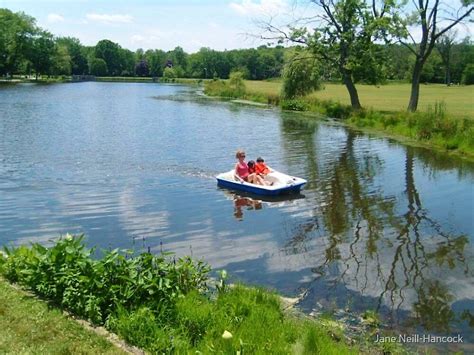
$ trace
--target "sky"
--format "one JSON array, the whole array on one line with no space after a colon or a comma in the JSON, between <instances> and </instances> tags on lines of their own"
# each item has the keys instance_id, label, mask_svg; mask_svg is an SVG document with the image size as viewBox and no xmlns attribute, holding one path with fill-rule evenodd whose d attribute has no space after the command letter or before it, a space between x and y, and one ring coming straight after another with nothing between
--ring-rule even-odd
<instances>
[{"instance_id":1,"label":"sky","mask_svg":"<svg viewBox=\"0 0 474 355\"><path fill-rule=\"evenodd\" d=\"M180 45L187 53L197 52L201 47L209 47L216 50L256 47L266 43L249 34L258 35L261 31L256 24L257 20L282 19L285 24L289 16L307 15L310 9L306 1L299 1L297 11L293 6L295 0L133 0L0 0L0 8L7 8L14 12L22 11L36 19L39 26L58 36L76 37L85 45L95 45L99 40L108 39L119 44L123 47L134 51L139 48L170 50ZM458 38L462 38L474 32L474 27L470 23L470 27L458 27Z\"/></svg>"},{"instance_id":2,"label":"sky","mask_svg":"<svg viewBox=\"0 0 474 355\"><path fill-rule=\"evenodd\" d=\"M202 46L218 50L255 47L263 43L245 34L258 32L254 20L259 17L276 16L288 6L286 0L231 0L227 1L205 0L187 0L183 1L161 0L138 0L134 1L114 0L71 0L0 0L0 8L6 8L14 12L22 11L36 19L39 26L58 36L69 36L78 38L85 45L95 45L99 40L108 39L120 44L124 48L135 50L139 48L170 50L180 45L186 52L192 53L198 51Z\"/></svg>"}]
</instances>

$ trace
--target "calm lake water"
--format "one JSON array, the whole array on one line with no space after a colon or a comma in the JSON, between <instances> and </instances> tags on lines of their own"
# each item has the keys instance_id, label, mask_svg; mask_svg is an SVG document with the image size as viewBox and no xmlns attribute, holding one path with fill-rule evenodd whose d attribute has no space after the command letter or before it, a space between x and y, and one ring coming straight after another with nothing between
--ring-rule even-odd
<instances>
[{"instance_id":1,"label":"calm lake water","mask_svg":"<svg viewBox=\"0 0 474 355\"><path fill-rule=\"evenodd\" d=\"M386 139L361 134L328 122L303 119L295 114L208 100L195 94L196 88L158 84L110 83L76 83L72 84L0 86L0 244L47 243L65 232L86 234L88 244L106 248L149 249L157 253L164 250L205 259L216 269L225 268L235 280L271 287L288 296L304 295L299 307L306 311L328 312L348 308L355 313L368 309L379 311L388 325L409 332L436 334L463 334L466 348L472 349L474 318L473 239L474 165L443 154L409 147ZM235 150L244 147L249 158L263 156L271 167L309 180L302 194L286 199L261 201L216 187L214 175L233 168Z\"/></svg>"}]
</instances>

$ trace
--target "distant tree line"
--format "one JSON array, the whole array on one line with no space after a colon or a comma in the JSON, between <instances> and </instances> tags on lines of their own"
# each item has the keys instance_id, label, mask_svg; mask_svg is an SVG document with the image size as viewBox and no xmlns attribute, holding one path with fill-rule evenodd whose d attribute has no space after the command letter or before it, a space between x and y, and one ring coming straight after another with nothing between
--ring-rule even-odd
<instances>
[{"instance_id":1,"label":"distant tree line","mask_svg":"<svg viewBox=\"0 0 474 355\"><path fill-rule=\"evenodd\" d=\"M220 51L202 47L197 53L188 54L179 46L170 51L155 49L130 51L107 39L101 40L94 46L83 46L78 39L70 37L57 37L36 25L36 20L22 12L15 13L7 9L0 9L0 76L5 77L14 75L55 76L83 75L112 76L162 77L171 78L181 77L210 79L215 78L228 79L231 72L240 72L245 79L260 80L282 76L285 63L291 61L299 50L297 45L290 48L279 45L273 47L261 46L257 48ZM422 71L421 82L434 83L474 83L474 44L468 37L457 43L452 36L445 36L437 42L436 49L427 60ZM416 59L411 49L399 44L384 45L380 44L373 49L381 63L376 74L363 66L355 66L351 74L355 82L369 83L382 82L386 80L410 81ZM341 71L329 62L320 59L317 69L322 80L342 81Z\"/></svg>"}]
</instances>

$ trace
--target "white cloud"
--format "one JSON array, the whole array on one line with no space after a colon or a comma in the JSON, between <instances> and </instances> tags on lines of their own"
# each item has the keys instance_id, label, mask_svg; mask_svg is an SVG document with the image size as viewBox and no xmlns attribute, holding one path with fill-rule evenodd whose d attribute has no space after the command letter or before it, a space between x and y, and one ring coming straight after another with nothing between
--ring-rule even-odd
<instances>
[{"instance_id":1,"label":"white cloud","mask_svg":"<svg viewBox=\"0 0 474 355\"><path fill-rule=\"evenodd\" d=\"M146 39L143 36L139 35L135 35L131 36L131 39L132 43L142 42Z\"/></svg>"},{"instance_id":2,"label":"white cloud","mask_svg":"<svg viewBox=\"0 0 474 355\"><path fill-rule=\"evenodd\" d=\"M64 17L58 14L53 13L49 13L47 17L47 21L50 23L55 23L64 22Z\"/></svg>"},{"instance_id":3,"label":"white cloud","mask_svg":"<svg viewBox=\"0 0 474 355\"><path fill-rule=\"evenodd\" d=\"M169 38L176 38L177 32L173 31L174 32L169 32L163 31L158 28L146 28L140 33L136 33L130 36L129 40L133 47L138 46L144 48L158 48L160 44L164 39Z\"/></svg>"},{"instance_id":4,"label":"white cloud","mask_svg":"<svg viewBox=\"0 0 474 355\"><path fill-rule=\"evenodd\" d=\"M261 0L260 2L251 0L241 0L241 2L233 2L229 4L230 8L239 14L245 16L252 15L250 16L260 15L264 15L275 16L288 10L288 6L285 0Z\"/></svg>"},{"instance_id":5,"label":"white cloud","mask_svg":"<svg viewBox=\"0 0 474 355\"><path fill-rule=\"evenodd\" d=\"M131 23L133 21L133 17L129 15L115 14L101 14L91 13L86 15L86 18L91 21L99 22L105 24L127 23Z\"/></svg>"}]
</instances>

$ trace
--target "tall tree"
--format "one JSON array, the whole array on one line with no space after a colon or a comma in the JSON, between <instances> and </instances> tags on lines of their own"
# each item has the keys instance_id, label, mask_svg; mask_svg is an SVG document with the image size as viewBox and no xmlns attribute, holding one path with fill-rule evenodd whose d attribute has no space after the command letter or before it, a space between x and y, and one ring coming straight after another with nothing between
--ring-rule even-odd
<instances>
[{"instance_id":1,"label":"tall tree","mask_svg":"<svg viewBox=\"0 0 474 355\"><path fill-rule=\"evenodd\" d=\"M35 24L35 19L21 12L15 13L7 9L0 9L0 75L12 74L16 72L20 66L20 65L28 56L31 50L33 39L33 37L37 31L37 28Z\"/></svg>"},{"instance_id":2,"label":"tall tree","mask_svg":"<svg viewBox=\"0 0 474 355\"><path fill-rule=\"evenodd\" d=\"M56 48L54 39L52 34L47 31L41 30L34 36L32 44L31 51L28 56L28 58L31 62L37 79L40 74L45 74L50 75L53 67L54 60L54 56L56 52Z\"/></svg>"},{"instance_id":3,"label":"tall tree","mask_svg":"<svg viewBox=\"0 0 474 355\"><path fill-rule=\"evenodd\" d=\"M142 59L138 61L135 66L135 75L142 77L148 76L149 74L149 67L148 63L146 59Z\"/></svg>"},{"instance_id":4,"label":"tall tree","mask_svg":"<svg viewBox=\"0 0 474 355\"><path fill-rule=\"evenodd\" d=\"M442 59L445 70L445 82L449 87L451 84L451 67L452 51L455 40L458 31L448 31L438 39L437 44L436 42L436 47Z\"/></svg>"},{"instance_id":5,"label":"tall tree","mask_svg":"<svg viewBox=\"0 0 474 355\"><path fill-rule=\"evenodd\" d=\"M133 76L135 72L135 53L127 49L122 48L119 46L118 68L119 68L117 72L113 75L129 76Z\"/></svg>"},{"instance_id":6,"label":"tall tree","mask_svg":"<svg viewBox=\"0 0 474 355\"><path fill-rule=\"evenodd\" d=\"M90 62L90 66L89 71L91 75L99 76L103 76L107 75L108 70L107 69L107 65L105 61L101 58L93 58Z\"/></svg>"},{"instance_id":7,"label":"tall tree","mask_svg":"<svg viewBox=\"0 0 474 355\"><path fill-rule=\"evenodd\" d=\"M68 49L64 44L56 43L55 50L52 57L52 74L57 75L71 75L71 57L69 54Z\"/></svg>"},{"instance_id":8,"label":"tall tree","mask_svg":"<svg viewBox=\"0 0 474 355\"><path fill-rule=\"evenodd\" d=\"M265 23L265 28L271 36L263 35L264 39L277 39L281 41L287 41L306 45L320 61L329 63L337 68L350 96L351 104L354 109L360 109L361 105L354 78L355 71L363 67L373 68L373 73L381 72L375 69L380 62L376 57L377 53L376 40L388 39L388 35L398 20L395 1L391 0L383 0L379 7L376 0L372 0L371 6L364 0L312 0L311 3L317 7L317 13L314 17L299 19L312 25L312 30L308 30L306 26L300 26L298 22L289 26L290 33L270 23Z\"/></svg>"},{"instance_id":9,"label":"tall tree","mask_svg":"<svg viewBox=\"0 0 474 355\"><path fill-rule=\"evenodd\" d=\"M145 53L145 57L149 65L149 74L154 77L158 77L163 75L163 70L165 65L166 57L166 53L162 50L147 50Z\"/></svg>"},{"instance_id":10,"label":"tall tree","mask_svg":"<svg viewBox=\"0 0 474 355\"><path fill-rule=\"evenodd\" d=\"M71 37L61 37L57 39L57 44L65 46L67 50L70 57L71 73L74 75L83 75L87 73L88 69L87 59L85 53L84 47L80 43L79 39Z\"/></svg>"},{"instance_id":11,"label":"tall tree","mask_svg":"<svg viewBox=\"0 0 474 355\"><path fill-rule=\"evenodd\" d=\"M121 48L118 44L113 42L109 40L102 40L97 43L94 50L95 54L95 58L99 58L104 60L107 66L107 70L108 70L107 74L113 76L120 75L122 71L120 53Z\"/></svg>"},{"instance_id":12,"label":"tall tree","mask_svg":"<svg viewBox=\"0 0 474 355\"><path fill-rule=\"evenodd\" d=\"M432 52L438 39L462 21L469 18L474 8L472 5L474 0L462 0L456 9L452 1L432 0L415 0L412 2L416 9L413 17L414 21L406 23L409 25L418 25L421 31L421 38L418 43L412 34L407 29L405 32L405 39L399 40L415 55L415 63L411 77L411 90L409 102L407 109L414 113L417 109L419 100L420 84L420 79L424 65Z\"/></svg>"}]
</instances>

